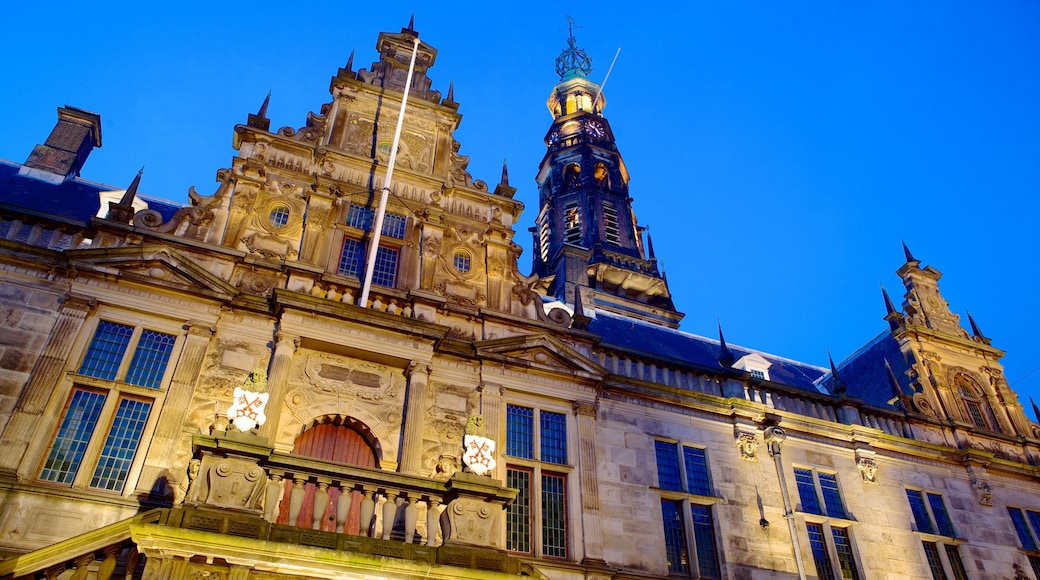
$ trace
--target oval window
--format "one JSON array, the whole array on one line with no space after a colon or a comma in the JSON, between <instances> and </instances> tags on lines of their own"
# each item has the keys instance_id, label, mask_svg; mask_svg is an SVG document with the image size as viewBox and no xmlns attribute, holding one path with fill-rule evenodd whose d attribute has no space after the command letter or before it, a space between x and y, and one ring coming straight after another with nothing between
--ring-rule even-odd
<instances>
[{"instance_id":1,"label":"oval window","mask_svg":"<svg viewBox=\"0 0 1040 580\"><path fill-rule=\"evenodd\" d=\"M286 226L288 222L290 214L290 210L288 206L283 204L278 204L273 206L269 214L268 220L270 225L275 228L280 228Z\"/></svg>"},{"instance_id":2,"label":"oval window","mask_svg":"<svg viewBox=\"0 0 1040 580\"><path fill-rule=\"evenodd\" d=\"M454 254L453 263L454 268L460 273L464 274L469 272L471 267L471 259L469 254L463 251L459 251Z\"/></svg>"}]
</instances>

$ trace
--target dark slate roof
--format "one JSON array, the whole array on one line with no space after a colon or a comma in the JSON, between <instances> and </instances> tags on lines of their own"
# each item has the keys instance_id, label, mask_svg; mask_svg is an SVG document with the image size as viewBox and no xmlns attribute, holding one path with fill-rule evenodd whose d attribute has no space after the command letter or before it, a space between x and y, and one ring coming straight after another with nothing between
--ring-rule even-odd
<instances>
[{"instance_id":1,"label":"dark slate roof","mask_svg":"<svg viewBox=\"0 0 1040 580\"><path fill-rule=\"evenodd\" d=\"M836 365L840 379L847 384L847 397L863 400L867 404L884 408L893 408L889 402L896 396L885 364L887 360L904 394L911 394L910 378L905 374L910 366L902 353L896 340L889 331L884 331L851 355ZM829 387L831 376L829 372L817 382Z\"/></svg>"},{"instance_id":2,"label":"dark slate roof","mask_svg":"<svg viewBox=\"0 0 1040 580\"><path fill-rule=\"evenodd\" d=\"M602 337L601 344L652 357L713 369L722 369L718 362L721 344L715 340L597 310L595 317L590 322L588 330ZM768 371L770 381L817 393L822 392L815 383L825 373L826 369L726 343L737 359L754 352L771 363Z\"/></svg>"},{"instance_id":3,"label":"dark slate roof","mask_svg":"<svg viewBox=\"0 0 1040 580\"><path fill-rule=\"evenodd\" d=\"M114 188L76 178L57 185L17 175L21 166L0 160L0 203L80 221L87 222L98 213L99 205L99 191L112 191Z\"/></svg>"},{"instance_id":4,"label":"dark slate roof","mask_svg":"<svg viewBox=\"0 0 1040 580\"><path fill-rule=\"evenodd\" d=\"M57 185L18 175L21 165L0 160L0 203L11 206L89 223L92 218L97 215L100 206L99 191L120 191L120 188L76 178ZM138 194L138 198L145 201L150 209L158 211L166 222L184 205L146 195Z\"/></svg>"}]
</instances>

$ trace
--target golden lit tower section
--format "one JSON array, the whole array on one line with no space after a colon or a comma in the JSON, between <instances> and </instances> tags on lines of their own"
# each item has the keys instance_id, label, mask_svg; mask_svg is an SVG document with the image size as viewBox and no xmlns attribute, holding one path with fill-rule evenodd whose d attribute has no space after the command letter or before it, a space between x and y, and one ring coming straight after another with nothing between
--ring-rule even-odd
<instances>
[{"instance_id":1,"label":"golden lit tower section","mask_svg":"<svg viewBox=\"0 0 1040 580\"><path fill-rule=\"evenodd\" d=\"M683 315L675 311L665 278L660 271L650 243L644 249L642 228L637 225L629 192L629 175L615 143L609 122L601 115L606 102L599 85L588 78L592 68L591 58L577 46L571 22L567 46L556 60L556 71L560 78L546 102L553 119L545 138L547 149L536 178L539 190L539 212L534 229L534 272L543 277L552 277L551 293L565 302L574 304L576 288L581 290L583 306L603 309L676 328Z\"/></svg>"}]
</instances>

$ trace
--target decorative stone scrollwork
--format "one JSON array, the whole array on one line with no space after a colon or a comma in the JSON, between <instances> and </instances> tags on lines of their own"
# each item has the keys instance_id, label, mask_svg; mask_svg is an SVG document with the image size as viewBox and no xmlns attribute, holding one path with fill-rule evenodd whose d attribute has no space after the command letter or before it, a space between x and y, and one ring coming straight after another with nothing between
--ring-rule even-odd
<instances>
[{"instance_id":1,"label":"decorative stone scrollwork","mask_svg":"<svg viewBox=\"0 0 1040 580\"><path fill-rule=\"evenodd\" d=\"M753 462L757 462L757 449L759 445L759 441L753 433L747 432L741 432L736 434L735 444L740 452L742 460Z\"/></svg>"}]
</instances>

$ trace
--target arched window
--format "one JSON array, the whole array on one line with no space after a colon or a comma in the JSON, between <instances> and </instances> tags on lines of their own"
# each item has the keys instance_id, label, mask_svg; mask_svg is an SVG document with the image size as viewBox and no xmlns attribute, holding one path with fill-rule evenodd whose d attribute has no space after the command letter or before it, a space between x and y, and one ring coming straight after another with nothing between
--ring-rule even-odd
<instances>
[{"instance_id":1,"label":"arched window","mask_svg":"<svg viewBox=\"0 0 1040 580\"><path fill-rule=\"evenodd\" d=\"M954 380L957 393L967 417L976 428L1000 432L1001 428L983 391L974 380L964 374L957 374Z\"/></svg>"},{"instance_id":2,"label":"arched window","mask_svg":"<svg viewBox=\"0 0 1040 580\"><path fill-rule=\"evenodd\" d=\"M381 452L378 442L364 424L351 418L337 417L321 417L295 439L293 453L297 455L363 467L378 468ZM313 517L315 485L307 482L302 508L296 522L291 525L310 528ZM354 491L351 498L351 506L342 533L358 535L360 526L360 492ZM335 510L340 494L339 488L330 488L327 514L322 518L321 529L325 531L336 531ZM282 500L277 523L287 524L289 515L289 501ZM294 483L286 480L283 498L289 498Z\"/></svg>"},{"instance_id":3,"label":"arched window","mask_svg":"<svg viewBox=\"0 0 1040 580\"><path fill-rule=\"evenodd\" d=\"M597 186L602 189L610 189L609 171L605 163L599 162L594 167L593 172L593 176Z\"/></svg>"},{"instance_id":4,"label":"arched window","mask_svg":"<svg viewBox=\"0 0 1040 580\"><path fill-rule=\"evenodd\" d=\"M576 163L573 163L566 166L564 172L564 189L577 189L581 184L581 169L580 165Z\"/></svg>"}]
</instances>

